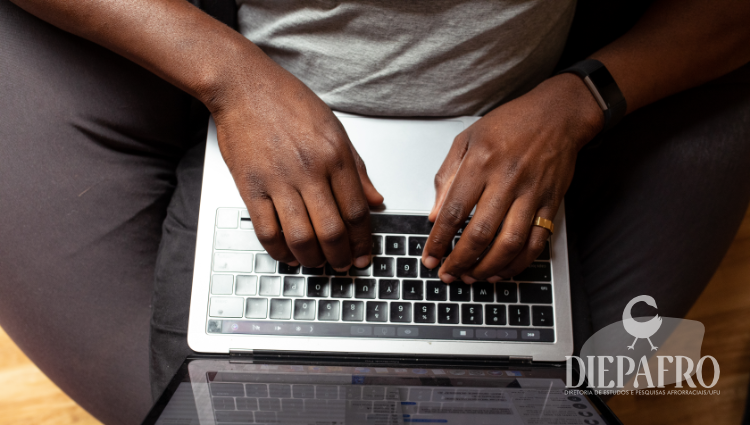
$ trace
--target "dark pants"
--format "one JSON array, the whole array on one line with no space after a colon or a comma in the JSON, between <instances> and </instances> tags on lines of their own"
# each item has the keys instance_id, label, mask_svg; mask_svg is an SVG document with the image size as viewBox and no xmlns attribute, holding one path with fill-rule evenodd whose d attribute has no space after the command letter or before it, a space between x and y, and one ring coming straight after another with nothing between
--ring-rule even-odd
<instances>
[{"instance_id":1,"label":"dark pants","mask_svg":"<svg viewBox=\"0 0 750 425\"><path fill-rule=\"evenodd\" d=\"M107 424L138 423L152 404L152 394L158 394L189 350L185 343L207 113L195 100L139 67L102 48L43 23L8 2L0 1L0 286L0 325L48 376L83 407ZM686 313L712 275L732 239L750 199L750 66L728 76L662 101L634 113L603 138L600 147L582 151L567 199L576 344L579 348L591 332L619 320L624 304L634 296L648 294L656 299L661 316L681 317Z\"/></svg>"}]
</instances>

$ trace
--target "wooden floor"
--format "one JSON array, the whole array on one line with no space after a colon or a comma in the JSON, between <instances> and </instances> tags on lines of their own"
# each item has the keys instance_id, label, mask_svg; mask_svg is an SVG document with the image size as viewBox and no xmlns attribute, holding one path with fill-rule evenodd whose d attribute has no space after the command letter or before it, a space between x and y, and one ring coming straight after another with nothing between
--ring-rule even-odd
<instances>
[{"instance_id":1,"label":"wooden floor","mask_svg":"<svg viewBox=\"0 0 750 425\"><path fill-rule=\"evenodd\" d=\"M617 396L608 403L626 425L719 424L739 424L743 413L750 372L750 321L747 316L750 311L750 210L748 210L739 232L716 274L687 317L702 322L706 328L702 355L713 355L720 363L721 377L715 388L722 392L717 396ZM35 367L0 329L0 425L91 425L99 423L65 395Z\"/></svg>"}]
</instances>

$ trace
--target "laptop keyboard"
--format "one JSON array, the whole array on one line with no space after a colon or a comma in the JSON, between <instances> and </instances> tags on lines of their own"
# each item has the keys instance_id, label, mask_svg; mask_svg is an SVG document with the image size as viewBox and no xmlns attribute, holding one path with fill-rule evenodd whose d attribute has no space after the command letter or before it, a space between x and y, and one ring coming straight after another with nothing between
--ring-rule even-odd
<instances>
[{"instance_id":1,"label":"laptop keyboard","mask_svg":"<svg viewBox=\"0 0 750 425\"><path fill-rule=\"evenodd\" d=\"M216 219L207 332L212 333L229 333L274 335L382 337L449 340L472 339L538 342L554 342L554 305L552 285L552 269L549 246L525 271L511 279L495 283L479 282L469 285L458 282L447 285L438 280L437 269L429 270L422 265L420 258L432 225L425 216L372 214L373 238L371 265L364 268L352 268L347 272L337 272L327 265L320 268L293 267L273 260L265 251L256 237L247 210L220 207Z\"/></svg>"},{"instance_id":2,"label":"laptop keyboard","mask_svg":"<svg viewBox=\"0 0 750 425\"><path fill-rule=\"evenodd\" d=\"M339 385L242 383L212 383L210 387L215 420L219 424L227 423L340 424L348 423L380 425L399 424L406 422L460 423L470 418L474 424L497 424L499 420L512 417L511 400L505 388L492 388L454 387L436 388L417 386Z\"/></svg>"}]
</instances>

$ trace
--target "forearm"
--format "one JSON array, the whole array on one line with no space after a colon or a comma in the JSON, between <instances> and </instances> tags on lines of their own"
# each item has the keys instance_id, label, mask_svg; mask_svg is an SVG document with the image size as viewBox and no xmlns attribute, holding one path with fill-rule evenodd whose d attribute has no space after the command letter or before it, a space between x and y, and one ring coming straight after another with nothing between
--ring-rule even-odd
<instances>
[{"instance_id":1,"label":"forearm","mask_svg":"<svg viewBox=\"0 0 750 425\"><path fill-rule=\"evenodd\" d=\"M701 84L726 74L750 61L750 2L743 0L662 0L657 2L629 32L591 56L605 64L619 86L627 102L629 113L643 106L673 94Z\"/></svg>"},{"instance_id":2,"label":"forearm","mask_svg":"<svg viewBox=\"0 0 750 425\"><path fill-rule=\"evenodd\" d=\"M99 44L137 63L202 101L212 110L218 108L229 87L247 87L248 76L259 75L274 67L271 60L258 48L240 34L183 0L11 0L16 4L40 18L60 28ZM264 79L258 78L256 83L263 84Z\"/></svg>"}]
</instances>

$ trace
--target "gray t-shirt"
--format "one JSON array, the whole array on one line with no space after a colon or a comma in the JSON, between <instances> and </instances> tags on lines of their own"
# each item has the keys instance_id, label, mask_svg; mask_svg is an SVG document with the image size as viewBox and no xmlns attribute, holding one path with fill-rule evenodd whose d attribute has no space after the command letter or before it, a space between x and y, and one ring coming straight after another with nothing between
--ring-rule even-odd
<instances>
[{"instance_id":1,"label":"gray t-shirt","mask_svg":"<svg viewBox=\"0 0 750 425\"><path fill-rule=\"evenodd\" d=\"M344 1L322 0L237 0L239 8L239 26L243 35L263 49L270 57L305 83L334 110L377 116L447 116L484 114L500 103L521 95L549 76L562 51L575 9L575 0L356 0Z\"/></svg>"}]
</instances>

